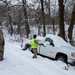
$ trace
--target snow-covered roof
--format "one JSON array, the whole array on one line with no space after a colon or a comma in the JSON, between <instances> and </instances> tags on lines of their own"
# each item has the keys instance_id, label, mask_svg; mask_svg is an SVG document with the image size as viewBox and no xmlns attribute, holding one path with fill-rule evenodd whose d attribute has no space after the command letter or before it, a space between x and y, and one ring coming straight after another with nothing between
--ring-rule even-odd
<instances>
[{"instance_id":1,"label":"snow-covered roof","mask_svg":"<svg viewBox=\"0 0 75 75\"><path fill-rule=\"evenodd\" d=\"M52 39L55 46L56 47L66 46L70 46L70 44L69 44L60 37L56 35L51 34L47 34L46 37L48 37Z\"/></svg>"}]
</instances>

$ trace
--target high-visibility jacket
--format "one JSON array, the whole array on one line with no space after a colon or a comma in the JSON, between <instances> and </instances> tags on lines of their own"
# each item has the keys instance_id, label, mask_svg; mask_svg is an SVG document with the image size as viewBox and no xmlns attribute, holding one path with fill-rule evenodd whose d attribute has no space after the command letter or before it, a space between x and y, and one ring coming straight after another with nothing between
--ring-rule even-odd
<instances>
[{"instance_id":1,"label":"high-visibility jacket","mask_svg":"<svg viewBox=\"0 0 75 75\"><path fill-rule=\"evenodd\" d=\"M35 43L36 38L35 40L34 37L31 41L31 48L38 48L38 44Z\"/></svg>"}]
</instances>

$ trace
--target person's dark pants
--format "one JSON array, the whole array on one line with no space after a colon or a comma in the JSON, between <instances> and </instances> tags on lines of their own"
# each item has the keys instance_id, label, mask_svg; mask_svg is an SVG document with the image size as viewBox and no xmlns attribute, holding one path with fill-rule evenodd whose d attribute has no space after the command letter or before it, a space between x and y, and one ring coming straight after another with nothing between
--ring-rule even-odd
<instances>
[{"instance_id":1,"label":"person's dark pants","mask_svg":"<svg viewBox=\"0 0 75 75\"><path fill-rule=\"evenodd\" d=\"M37 48L33 48L33 54L34 52L33 58L37 58Z\"/></svg>"},{"instance_id":2,"label":"person's dark pants","mask_svg":"<svg viewBox=\"0 0 75 75\"><path fill-rule=\"evenodd\" d=\"M32 46L30 44L26 44L24 49L22 50L26 50Z\"/></svg>"}]
</instances>

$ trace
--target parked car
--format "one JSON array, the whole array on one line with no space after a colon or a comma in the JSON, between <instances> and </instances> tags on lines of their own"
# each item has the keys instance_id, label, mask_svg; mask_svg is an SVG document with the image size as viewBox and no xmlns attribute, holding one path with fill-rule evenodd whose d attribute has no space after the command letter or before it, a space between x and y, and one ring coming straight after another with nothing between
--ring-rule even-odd
<instances>
[{"instance_id":1,"label":"parked car","mask_svg":"<svg viewBox=\"0 0 75 75\"><path fill-rule=\"evenodd\" d=\"M42 46L39 46L38 50L38 54L40 54L54 59L58 60L62 60L62 61L67 63L71 63L75 62L75 48L69 44L60 37L55 35L49 35L51 34L47 35L43 38L39 39L39 36L37 40L39 40L41 44L42 42L44 45L45 46L40 45ZM30 44L30 39L29 42Z\"/></svg>"},{"instance_id":2,"label":"parked car","mask_svg":"<svg viewBox=\"0 0 75 75\"><path fill-rule=\"evenodd\" d=\"M55 35L46 35L44 39L42 40L45 42L43 42L45 46L40 46L38 49L38 53L42 55L44 55L48 57L53 58L59 60L63 60L61 61L68 63L66 62L71 63L75 62L75 48L73 47L65 41L60 37ZM52 44L51 45L51 43L52 43Z\"/></svg>"}]
</instances>

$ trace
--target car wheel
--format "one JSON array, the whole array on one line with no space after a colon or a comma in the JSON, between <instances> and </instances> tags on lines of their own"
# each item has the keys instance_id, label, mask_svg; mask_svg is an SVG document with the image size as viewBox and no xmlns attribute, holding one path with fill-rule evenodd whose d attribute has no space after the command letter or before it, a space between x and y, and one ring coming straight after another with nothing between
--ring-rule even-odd
<instances>
[{"instance_id":1,"label":"car wheel","mask_svg":"<svg viewBox=\"0 0 75 75\"><path fill-rule=\"evenodd\" d=\"M63 62L67 63L67 59L63 56L57 56L57 60L59 60Z\"/></svg>"}]
</instances>

